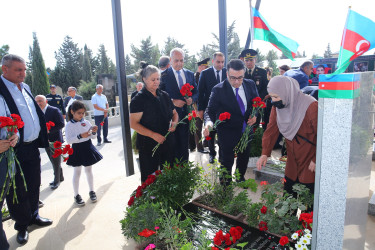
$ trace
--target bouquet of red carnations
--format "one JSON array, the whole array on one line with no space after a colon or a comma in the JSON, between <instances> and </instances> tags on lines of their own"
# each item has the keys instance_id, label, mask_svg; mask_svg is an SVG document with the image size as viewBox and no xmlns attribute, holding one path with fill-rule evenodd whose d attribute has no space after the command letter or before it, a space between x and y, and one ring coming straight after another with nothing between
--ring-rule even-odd
<instances>
[{"instance_id":1,"label":"bouquet of red carnations","mask_svg":"<svg viewBox=\"0 0 375 250\"><path fill-rule=\"evenodd\" d=\"M188 109L189 130L191 134L195 134L195 133L197 129L196 124L196 112L194 109L192 103L191 105L187 105ZM191 98L192 94L192 92L191 92L194 88L194 86L193 86L188 83L187 83L183 85L180 90L181 95L186 99Z\"/></svg>"},{"instance_id":2,"label":"bouquet of red carnations","mask_svg":"<svg viewBox=\"0 0 375 250\"><path fill-rule=\"evenodd\" d=\"M20 174L23 179L24 185L27 192L27 187L24 175L21 167L17 158L13 147L9 147L9 149L0 155L0 162L5 156L7 159L7 164L8 168L3 187L1 193L0 197L0 201L3 200L6 185L8 178L11 187L13 184L13 191L14 193L13 198L13 202L18 202L16 191L15 174L16 176L16 166L17 164ZM6 129L7 133L7 139L8 139L18 132L20 128L24 127L24 123L19 115L15 114L11 114L10 117L0 117L0 129Z\"/></svg>"}]
</instances>

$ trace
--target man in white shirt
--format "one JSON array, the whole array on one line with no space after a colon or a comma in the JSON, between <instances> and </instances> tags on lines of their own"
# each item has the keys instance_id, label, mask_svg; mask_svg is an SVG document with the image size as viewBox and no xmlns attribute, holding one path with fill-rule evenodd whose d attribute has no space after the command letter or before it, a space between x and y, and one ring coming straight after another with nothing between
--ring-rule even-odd
<instances>
[{"instance_id":1,"label":"man in white shirt","mask_svg":"<svg viewBox=\"0 0 375 250\"><path fill-rule=\"evenodd\" d=\"M112 142L107 139L108 133L108 113L109 105L106 97L103 93L102 95L103 90L103 86L99 83L96 87L96 93L92 96L91 101L94 107L94 111L95 125L98 126L97 137L97 146L100 146L102 141L101 134L101 129L103 126L103 131L104 143L110 143Z\"/></svg>"}]
</instances>

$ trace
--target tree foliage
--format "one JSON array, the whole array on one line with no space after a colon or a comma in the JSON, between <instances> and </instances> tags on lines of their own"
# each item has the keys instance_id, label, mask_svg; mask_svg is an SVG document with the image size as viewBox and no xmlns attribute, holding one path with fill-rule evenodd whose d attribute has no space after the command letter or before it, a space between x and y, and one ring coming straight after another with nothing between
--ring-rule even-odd
<instances>
[{"instance_id":1,"label":"tree foliage","mask_svg":"<svg viewBox=\"0 0 375 250\"><path fill-rule=\"evenodd\" d=\"M49 90L49 84L44 61L41 52L38 40L35 31L33 34L33 43L31 68L32 78L32 86L31 90L34 95L40 95L38 94L44 95L48 94Z\"/></svg>"},{"instance_id":2,"label":"tree foliage","mask_svg":"<svg viewBox=\"0 0 375 250\"><path fill-rule=\"evenodd\" d=\"M322 57L327 58L331 58L332 56L332 52L330 47L330 43L328 43L326 51L324 52L324 56Z\"/></svg>"},{"instance_id":3,"label":"tree foliage","mask_svg":"<svg viewBox=\"0 0 375 250\"><path fill-rule=\"evenodd\" d=\"M84 51L82 65L82 80L86 82L91 81L92 77L92 72L90 60L89 51L87 47L87 45L84 46Z\"/></svg>"},{"instance_id":4,"label":"tree foliage","mask_svg":"<svg viewBox=\"0 0 375 250\"><path fill-rule=\"evenodd\" d=\"M102 43L99 47L99 49L97 57L99 62L99 65L98 69L97 74L109 74L109 59L107 55L107 52L104 45Z\"/></svg>"},{"instance_id":5,"label":"tree foliage","mask_svg":"<svg viewBox=\"0 0 375 250\"><path fill-rule=\"evenodd\" d=\"M159 58L160 58L160 53L158 45L153 45L151 40L151 36L150 36L145 39L142 39L139 48L132 44L131 45L131 56L135 59L134 64L138 69L140 61L144 61L150 64L157 66Z\"/></svg>"},{"instance_id":6,"label":"tree foliage","mask_svg":"<svg viewBox=\"0 0 375 250\"><path fill-rule=\"evenodd\" d=\"M273 60L277 60L278 59L277 52L273 50L270 50L267 54L266 59L268 63L268 66L272 68L273 70L273 76L277 74L278 70L276 62Z\"/></svg>"},{"instance_id":7,"label":"tree foliage","mask_svg":"<svg viewBox=\"0 0 375 250\"><path fill-rule=\"evenodd\" d=\"M4 56L9 53L9 45L2 45L0 48L0 63L3 57ZM3 73L1 67L0 68L0 75Z\"/></svg>"}]
</instances>

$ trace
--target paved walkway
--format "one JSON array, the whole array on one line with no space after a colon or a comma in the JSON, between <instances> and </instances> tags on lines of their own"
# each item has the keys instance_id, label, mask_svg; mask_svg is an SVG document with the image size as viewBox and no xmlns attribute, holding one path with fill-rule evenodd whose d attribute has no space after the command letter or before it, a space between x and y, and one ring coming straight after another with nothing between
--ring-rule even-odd
<instances>
[{"instance_id":1,"label":"paved walkway","mask_svg":"<svg viewBox=\"0 0 375 250\"><path fill-rule=\"evenodd\" d=\"M16 232L13 228L14 223L11 219L3 223L7 237L12 249L63 250L71 250L136 249L133 240L127 240L121 233L121 226L119 222L124 216L124 212L131 193L140 183L140 174L136 165L135 175L126 178L121 129L120 127L111 127L109 133L109 139L113 142L109 144L104 144L98 148L105 158L93 167L95 187L98 198L98 203L90 203L88 186L84 172L82 170L80 185L80 194L86 202L86 206L79 208L74 204L72 183L73 169L65 165L63 166L65 181L61 183L60 187L54 191L50 189L48 185L53 179L53 170L45 151L41 150L42 164L42 183L40 196L46 205L40 211L40 216L53 219L53 223L50 227L40 228L33 226L29 227L29 242L21 247L16 241ZM373 235L375 228L375 217L368 216L366 249L375 249L375 239ZM208 154L194 153L190 155L190 160L203 164L208 164ZM372 173L370 195L375 191L375 168L373 163ZM250 167L247 173L247 177L253 177ZM96 145L96 139L92 142Z\"/></svg>"}]
</instances>

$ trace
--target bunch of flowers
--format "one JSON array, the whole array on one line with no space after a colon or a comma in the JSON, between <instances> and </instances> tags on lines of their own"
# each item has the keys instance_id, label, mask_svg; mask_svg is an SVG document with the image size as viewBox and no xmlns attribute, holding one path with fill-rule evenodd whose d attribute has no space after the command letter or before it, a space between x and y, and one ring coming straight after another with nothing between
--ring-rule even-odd
<instances>
[{"instance_id":1,"label":"bunch of flowers","mask_svg":"<svg viewBox=\"0 0 375 250\"><path fill-rule=\"evenodd\" d=\"M143 194L143 192L146 188L147 187L155 182L157 177L158 176L163 173L159 170L158 170L154 173L156 174L149 175L145 182L142 185L138 186L135 192L130 198L128 202L128 205L129 207L132 206L136 198L140 198Z\"/></svg>"},{"instance_id":2,"label":"bunch of flowers","mask_svg":"<svg viewBox=\"0 0 375 250\"><path fill-rule=\"evenodd\" d=\"M215 121L215 122L212 128L210 126L209 128L209 132L211 132L216 130L218 125L223 122L230 119L231 115L229 112L224 112L219 115L219 119ZM205 139L208 141L212 139L210 136L206 136ZM203 139L203 138L199 141L201 142Z\"/></svg>"},{"instance_id":3,"label":"bunch of flowers","mask_svg":"<svg viewBox=\"0 0 375 250\"><path fill-rule=\"evenodd\" d=\"M50 121L46 123L47 131L48 131L53 127L55 126L55 123L51 121Z\"/></svg>"},{"instance_id":4,"label":"bunch of flowers","mask_svg":"<svg viewBox=\"0 0 375 250\"><path fill-rule=\"evenodd\" d=\"M197 130L196 123L196 112L194 109L192 103L191 105L187 105L188 109L188 111L189 129L191 134L195 134L196 130ZM191 92L194 88L194 86L193 86L188 83L187 83L183 85L180 90L181 95L186 99L191 98L192 94L192 92Z\"/></svg>"},{"instance_id":5,"label":"bunch of flowers","mask_svg":"<svg viewBox=\"0 0 375 250\"><path fill-rule=\"evenodd\" d=\"M248 144L251 140L251 136L253 133L253 128L255 124L251 125L247 125L245 130L239 142L236 146L234 150L236 154L241 153L246 149ZM252 100L252 108L253 106L252 112L249 118L253 118L258 112L263 118L263 111L266 107L266 104L262 100L260 97L257 97Z\"/></svg>"},{"instance_id":6,"label":"bunch of flowers","mask_svg":"<svg viewBox=\"0 0 375 250\"><path fill-rule=\"evenodd\" d=\"M17 164L21 175L23 179L24 185L27 192L27 188L25 178L21 167L17 158L13 147L10 147L7 151L3 152L0 156L0 162L4 156L7 158L7 164L8 168L7 168L5 180L1 193L0 198L0 202L3 198L7 181L9 179L10 186L14 185L13 186L13 202L18 202L16 191L15 174L16 176L16 162ZM7 139L8 139L15 134L18 133L19 129L23 127L24 123L19 115L15 114L11 114L10 117L0 117L0 129L6 129L7 133Z\"/></svg>"},{"instance_id":7,"label":"bunch of flowers","mask_svg":"<svg viewBox=\"0 0 375 250\"><path fill-rule=\"evenodd\" d=\"M311 242L312 236L311 232L309 229L305 229L303 230L301 229L292 234L291 238L296 241L295 248L295 249L300 250L305 250L309 249L309 246Z\"/></svg>"},{"instance_id":8,"label":"bunch of flowers","mask_svg":"<svg viewBox=\"0 0 375 250\"><path fill-rule=\"evenodd\" d=\"M215 247L210 248L213 250L219 250L218 246L219 247L223 247L221 246L224 245L225 250L226 249L229 249L229 246L236 243L242 236L243 229L239 226L235 226L237 227L231 227L228 233L224 234L222 230L219 230L216 234L213 240ZM240 246L244 247L247 243L243 244ZM225 248L226 247L227 245L227 248Z\"/></svg>"},{"instance_id":9,"label":"bunch of flowers","mask_svg":"<svg viewBox=\"0 0 375 250\"><path fill-rule=\"evenodd\" d=\"M63 145L60 141L56 141L54 142L50 142L50 146L54 149L54 154L51 156L54 158L56 158L60 156L60 154L63 158L63 160L65 163L68 159L70 157L68 156L73 154L73 149L69 144Z\"/></svg>"}]
</instances>

